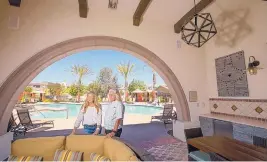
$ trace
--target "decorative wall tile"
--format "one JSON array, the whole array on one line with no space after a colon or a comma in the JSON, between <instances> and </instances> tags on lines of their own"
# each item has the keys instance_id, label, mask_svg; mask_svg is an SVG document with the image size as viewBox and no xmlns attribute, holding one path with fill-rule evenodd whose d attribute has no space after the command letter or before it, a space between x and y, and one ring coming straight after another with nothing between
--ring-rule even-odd
<instances>
[{"instance_id":1,"label":"decorative wall tile","mask_svg":"<svg viewBox=\"0 0 267 162\"><path fill-rule=\"evenodd\" d=\"M234 105L231 107L233 111L236 111L238 108Z\"/></svg>"},{"instance_id":2,"label":"decorative wall tile","mask_svg":"<svg viewBox=\"0 0 267 162\"><path fill-rule=\"evenodd\" d=\"M264 111L263 110L262 108L258 106L255 110L255 111L260 114Z\"/></svg>"},{"instance_id":3,"label":"decorative wall tile","mask_svg":"<svg viewBox=\"0 0 267 162\"><path fill-rule=\"evenodd\" d=\"M226 114L240 116L256 118L265 119L267 120L267 99L243 99L215 98L210 98L210 108L211 112L216 113Z\"/></svg>"}]
</instances>

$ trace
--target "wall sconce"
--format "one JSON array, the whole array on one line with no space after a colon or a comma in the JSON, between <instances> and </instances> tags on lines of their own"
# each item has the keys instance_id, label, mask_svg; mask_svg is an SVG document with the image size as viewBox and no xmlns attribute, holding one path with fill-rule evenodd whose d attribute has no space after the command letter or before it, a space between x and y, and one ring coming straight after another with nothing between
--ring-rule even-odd
<instances>
[{"instance_id":1,"label":"wall sconce","mask_svg":"<svg viewBox=\"0 0 267 162\"><path fill-rule=\"evenodd\" d=\"M249 58L249 62L247 70L248 71L250 75L256 75L258 70L259 70L264 68L257 67L260 65L260 61L256 60L254 56L250 56Z\"/></svg>"},{"instance_id":2,"label":"wall sconce","mask_svg":"<svg viewBox=\"0 0 267 162\"><path fill-rule=\"evenodd\" d=\"M109 0L108 8L115 9L117 8L118 0Z\"/></svg>"}]
</instances>

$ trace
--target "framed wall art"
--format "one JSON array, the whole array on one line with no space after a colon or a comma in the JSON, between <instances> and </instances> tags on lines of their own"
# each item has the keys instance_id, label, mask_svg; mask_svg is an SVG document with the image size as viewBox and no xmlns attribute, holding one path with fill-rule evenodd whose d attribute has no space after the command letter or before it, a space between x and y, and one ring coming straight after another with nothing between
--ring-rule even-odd
<instances>
[{"instance_id":1,"label":"framed wall art","mask_svg":"<svg viewBox=\"0 0 267 162\"><path fill-rule=\"evenodd\" d=\"M189 91L189 102L197 102L198 100L197 91Z\"/></svg>"}]
</instances>

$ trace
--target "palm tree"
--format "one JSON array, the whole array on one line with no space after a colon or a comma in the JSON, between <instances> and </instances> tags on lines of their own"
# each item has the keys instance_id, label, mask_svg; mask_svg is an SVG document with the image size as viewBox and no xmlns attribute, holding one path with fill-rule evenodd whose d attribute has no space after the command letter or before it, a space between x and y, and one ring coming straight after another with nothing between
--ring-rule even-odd
<instances>
[{"instance_id":1,"label":"palm tree","mask_svg":"<svg viewBox=\"0 0 267 162\"><path fill-rule=\"evenodd\" d=\"M134 66L134 64L132 64L129 60L128 63L122 63L117 66L117 68L118 72L122 75L125 81L124 87L125 89L124 98L125 96L124 100L126 101L126 96L128 84L128 77L132 74Z\"/></svg>"},{"instance_id":2,"label":"palm tree","mask_svg":"<svg viewBox=\"0 0 267 162\"><path fill-rule=\"evenodd\" d=\"M92 73L92 72L87 66L83 65L84 66L79 65L75 65L71 67L71 72L78 77L77 86L78 88L77 101L80 102L80 98L82 87L82 78L86 75L91 75Z\"/></svg>"},{"instance_id":3,"label":"palm tree","mask_svg":"<svg viewBox=\"0 0 267 162\"><path fill-rule=\"evenodd\" d=\"M24 99L23 100L27 99L25 98L27 97L28 99L29 95L31 98L31 94L33 90L33 88L29 86L27 86L24 90L23 97ZM26 94L26 95L25 96L25 94Z\"/></svg>"},{"instance_id":4,"label":"palm tree","mask_svg":"<svg viewBox=\"0 0 267 162\"><path fill-rule=\"evenodd\" d=\"M153 73L152 77L153 83L152 90L154 90L156 85L156 74L154 70L152 71Z\"/></svg>"},{"instance_id":5,"label":"palm tree","mask_svg":"<svg viewBox=\"0 0 267 162\"><path fill-rule=\"evenodd\" d=\"M156 86L155 88L156 84L156 74L154 70L152 71L153 73L152 78L153 82L152 89L152 100L154 103L155 100L155 96L156 98L155 94L156 94L155 90Z\"/></svg>"}]
</instances>

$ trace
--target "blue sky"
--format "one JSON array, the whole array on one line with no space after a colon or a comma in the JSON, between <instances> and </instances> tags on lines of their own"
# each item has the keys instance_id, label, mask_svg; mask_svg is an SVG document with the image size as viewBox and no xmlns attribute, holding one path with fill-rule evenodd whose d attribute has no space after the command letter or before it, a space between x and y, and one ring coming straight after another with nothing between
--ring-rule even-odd
<instances>
[{"instance_id":1,"label":"blue sky","mask_svg":"<svg viewBox=\"0 0 267 162\"><path fill-rule=\"evenodd\" d=\"M95 80L101 68L106 67L110 67L117 76L119 84L123 84L124 80L122 76L118 73L116 67L119 63L126 62L129 60L135 65L133 74L129 78L129 83L134 79L144 81L148 85L152 85L152 68L141 60L135 57L125 53L111 50L89 50L91 51L86 51L74 54L58 61L48 67L37 76L32 82L36 83L37 82L45 82L43 81L52 82L58 82L56 83L66 82L67 84L71 84L75 82L77 78L70 72L71 66L76 65L85 65L89 67L93 71L93 75L88 75L83 78L83 84L87 85L91 82ZM157 85L165 84L161 77L157 73L156 75Z\"/></svg>"}]
</instances>

